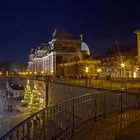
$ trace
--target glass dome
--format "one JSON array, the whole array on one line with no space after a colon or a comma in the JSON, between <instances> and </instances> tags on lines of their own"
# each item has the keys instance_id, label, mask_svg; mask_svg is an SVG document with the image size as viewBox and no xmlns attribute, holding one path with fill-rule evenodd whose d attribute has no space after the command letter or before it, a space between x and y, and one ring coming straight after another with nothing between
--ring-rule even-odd
<instances>
[{"instance_id":1,"label":"glass dome","mask_svg":"<svg viewBox=\"0 0 140 140\"><path fill-rule=\"evenodd\" d=\"M88 45L84 42L82 42L81 45L81 51L85 51L87 55L90 55L90 53Z\"/></svg>"}]
</instances>

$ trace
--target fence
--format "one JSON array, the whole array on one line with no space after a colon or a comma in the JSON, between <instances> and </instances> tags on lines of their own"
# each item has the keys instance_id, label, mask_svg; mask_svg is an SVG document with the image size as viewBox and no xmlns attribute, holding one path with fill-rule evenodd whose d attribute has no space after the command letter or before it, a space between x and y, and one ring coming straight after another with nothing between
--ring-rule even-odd
<instances>
[{"instance_id":1,"label":"fence","mask_svg":"<svg viewBox=\"0 0 140 140\"><path fill-rule=\"evenodd\" d=\"M96 94L89 93L82 96L76 97L59 103L54 106L51 106L44 109L38 112L22 122L8 133L0 139L5 140L41 140L50 139L48 140L57 139L68 139L83 127L92 122L96 121L101 117L105 117L109 114L115 112L121 113L125 110L130 109L139 109L139 94L128 94L127 92L117 91L111 91L107 90L100 93L94 93Z\"/></svg>"}]
</instances>

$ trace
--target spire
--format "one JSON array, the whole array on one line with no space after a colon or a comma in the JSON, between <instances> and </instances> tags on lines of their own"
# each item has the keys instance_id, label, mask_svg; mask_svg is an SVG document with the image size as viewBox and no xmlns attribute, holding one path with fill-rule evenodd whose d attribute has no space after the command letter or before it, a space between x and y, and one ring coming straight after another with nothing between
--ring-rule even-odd
<instances>
[{"instance_id":1,"label":"spire","mask_svg":"<svg viewBox=\"0 0 140 140\"><path fill-rule=\"evenodd\" d=\"M83 40L83 34L80 34L81 43Z\"/></svg>"}]
</instances>

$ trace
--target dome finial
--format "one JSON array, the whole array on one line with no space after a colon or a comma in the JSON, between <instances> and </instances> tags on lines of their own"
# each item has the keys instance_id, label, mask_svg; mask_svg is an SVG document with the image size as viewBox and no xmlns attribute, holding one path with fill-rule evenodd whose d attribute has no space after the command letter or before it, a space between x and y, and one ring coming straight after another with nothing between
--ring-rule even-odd
<instances>
[{"instance_id":1,"label":"dome finial","mask_svg":"<svg viewBox=\"0 0 140 140\"><path fill-rule=\"evenodd\" d=\"M83 34L80 34L81 43L83 40Z\"/></svg>"}]
</instances>

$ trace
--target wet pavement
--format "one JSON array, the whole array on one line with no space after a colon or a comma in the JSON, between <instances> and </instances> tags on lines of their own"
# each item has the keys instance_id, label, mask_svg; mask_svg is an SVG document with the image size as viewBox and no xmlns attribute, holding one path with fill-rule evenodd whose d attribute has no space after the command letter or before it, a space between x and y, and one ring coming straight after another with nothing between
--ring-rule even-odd
<instances>
[{"instance_id":1,"label":"wet pavement","mask_svg":"<svg viewBox=\"0 0 140 140\"><path fill-rule=\"evenodd\" d=\"M113 114L108 116L104 119L98 120L96 123L94 122L86 127L82 129L77 133L76 132L75 136L71 137L71 140L139 140L140 138L140 111L136 110L132 110L134 111L129 111L125 112L122 114Z\"/></svg>"}]
</instances>

